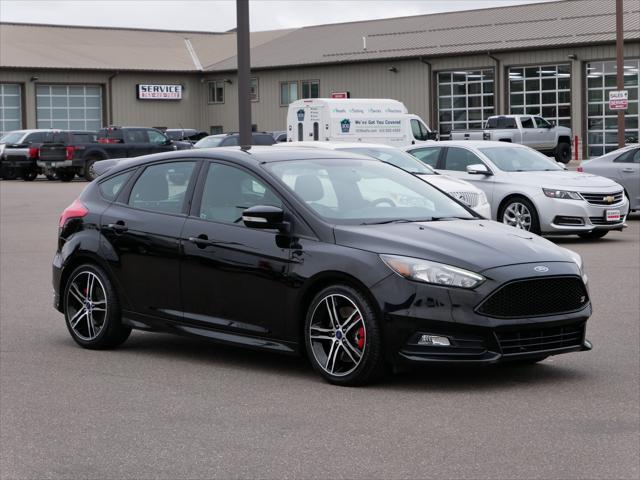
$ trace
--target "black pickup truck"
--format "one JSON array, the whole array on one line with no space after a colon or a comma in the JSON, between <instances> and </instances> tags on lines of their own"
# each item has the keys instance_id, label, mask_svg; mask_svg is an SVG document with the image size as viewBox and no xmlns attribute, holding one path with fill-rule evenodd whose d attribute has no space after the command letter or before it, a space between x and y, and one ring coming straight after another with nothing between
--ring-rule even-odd
<instances>
[{"instance_id":1,"label":"black pickup truck","mask_svg":"<svg viewBox=\"0 0 640 480\"><path fill-rule=\"evenodd\" d=\"M159 130L141 127L108 127L98 131L95 142L79 145L62 142L54 143L45 143L40 147L37 164L45 174L55 173L61 180L66 181L73 179L76 174L91 182L96 176L93 167L96 161L111 159L134 157L154 153L191 148L191 144L187 142L177 142L172 140Z\"/></svg>"}]
</instances>

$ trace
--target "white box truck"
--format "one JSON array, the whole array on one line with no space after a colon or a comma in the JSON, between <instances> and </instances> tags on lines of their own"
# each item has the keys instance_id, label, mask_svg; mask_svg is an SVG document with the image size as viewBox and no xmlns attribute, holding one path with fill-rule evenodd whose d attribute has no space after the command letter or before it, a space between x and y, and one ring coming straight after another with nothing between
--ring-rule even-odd
<instances>
[{"instance_id":1,"label":"white box truck","mask_svg":"<svg viewBox=\"0 0 640 480\"><path fill-rule=\"evenodd\" d=\"M431 130L419 116L410 113L402 102L390 99L349 99L315 98L294 101L289 105L287 119L287 141L338 141L376 143L400 147L436 139L436 133Z\"/></svg>"}]
</instances>

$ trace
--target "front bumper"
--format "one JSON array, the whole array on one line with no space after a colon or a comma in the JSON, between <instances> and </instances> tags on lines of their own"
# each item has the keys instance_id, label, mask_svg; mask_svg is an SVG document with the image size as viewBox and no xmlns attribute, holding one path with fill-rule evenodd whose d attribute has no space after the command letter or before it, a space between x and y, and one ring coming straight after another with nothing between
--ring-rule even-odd
<instances>
[{"instance_id":1,"label":"front bumper","mask_svg":"<svg viewBox=\"0 0 640 480\"><path fill-rule=\"evenodd\" d=\"M394 364L489 364L550 356L569 352L591 350L591 345L585 338L586 323L593 310L586 294L584 304L568 312L540 315L520 316L516 318L500 318L479 313L480 307L486 299L512 281L538 281L565 277L579 280L581 273L575 264L568 262L547 262L548 272L540 275L533 269L540 264L523 264L491 269L480 273L488 279L474 290L443 287L408 281L397 275L392 275L372 289L382 311L384 320L383 329L387 360ZM443 336L449 340L450 346L422 345L418 341L422 335Z\"/></svg>"},{"instance_id":2,"label":"front bumper","mask_svg":"<svg viewBox=\"0 0 640 480\"><path fill-rule=\"evenodd\" d=\"M629 203L625 196L622 202L610 205L593 205L584 200L572 200L556 199L540 196L536 200L542 234L571 234L601 230L621 230L627 227L625 221L629 211ZM617 221L606 221L606 211L618 210L621 218Z\"/></svg>"}]
</instances>

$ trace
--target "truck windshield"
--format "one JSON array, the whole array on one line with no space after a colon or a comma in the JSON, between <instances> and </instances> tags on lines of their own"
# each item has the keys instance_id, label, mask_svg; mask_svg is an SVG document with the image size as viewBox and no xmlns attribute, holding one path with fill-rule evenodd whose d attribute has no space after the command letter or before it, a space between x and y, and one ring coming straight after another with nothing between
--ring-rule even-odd
<instances>
[{"instance_id":1,"label":"truck windshield","mask_svg":"<svg viewBox=\"0 0 640 480\"><path fill-rule=\"evenodd\" d=\"M476 219L472 213L443 193L416 177L383 162L352 158L354 159L313 159L273 162L266 166L277 178L314 212L331 223L351 225L400 222L410 222L433 221L444 218Z\"/></svg>"},{"instance_id":2,"label":"truck windshield","mask_svg":"<svg viewBox=\"0 0 640 480\"><path fill-rule=\"evenodd\" d=\"M493 162L500 170L510 172L533 171L557 171L565 170L548 157L539 152L529 148L519 147L487 147L478 149Z\"/></svg>"},{"instance_id":3,"label":"truck windshield","mask_svg":"<svg viewBox=\"0 0 640 480\"><path fill-rule=\"evenodd\" d=\"M346 151L354 153L359 153L393 165L406 171L413 174L428 175L435 175L435 171L421 162L411 155L407 153L389 148L390 149L378 149L374 148L359 147L355 148L350 148L338 149L341 151Z\"/></svg>"}]
</instances>

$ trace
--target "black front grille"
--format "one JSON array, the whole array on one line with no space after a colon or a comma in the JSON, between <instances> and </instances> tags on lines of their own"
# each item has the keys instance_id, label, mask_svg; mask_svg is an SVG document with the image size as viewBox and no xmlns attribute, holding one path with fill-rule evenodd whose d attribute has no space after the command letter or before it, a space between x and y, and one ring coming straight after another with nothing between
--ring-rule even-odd
<instances>
[{"instance_id":1,"label":"black front grille","mask_svg":"<svg viewBox=\"0 0 640 480\"><path fill-rule=\"evenodd\" d=\"M585 322L577 324L553 327L546 327L504 332L496 331L496 336L500 346L504 355L510 355L541 351L575 347L579 347L582 343L584 336Z\"/></svg>"},{"instance_id":2,"label":"black front grille","mask_svg":"<svg viewBox=\"0 0 640 480\"><path fill-rule=\"evenodd\" d=\"M560 277L547 277L514 281L503 286L493 293L477 307L476 311L483 315L499 318L517 318L555 315L577 311L582 309L590 302L584 284L578 276L562 276Z\"/></svg>"},{"instance_id":3,"label":"black front grille","mask_svg":"<svg viewBox=\"0 0 640 480\"><path fill-rule=\"evenodd\" d=\"M589 203L595 205L611 205L619 203L623 200L623 191L612 193L581 193L582 197Z\"/></svg>"}]
</instances>

